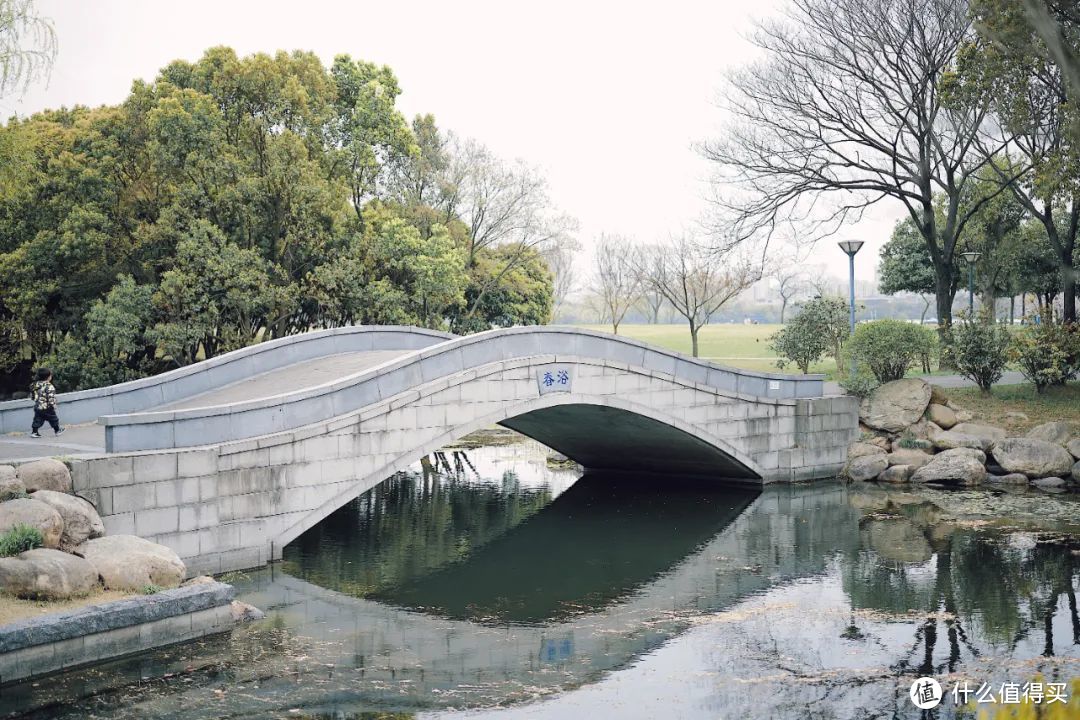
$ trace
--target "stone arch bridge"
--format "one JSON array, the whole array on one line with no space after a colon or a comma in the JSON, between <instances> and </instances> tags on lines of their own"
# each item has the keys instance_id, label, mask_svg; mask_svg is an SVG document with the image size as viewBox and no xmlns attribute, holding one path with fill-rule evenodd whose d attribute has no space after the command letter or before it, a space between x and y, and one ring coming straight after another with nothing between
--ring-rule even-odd
<instances>
[{"instance_id":1,"label":"stone arch bridge","mask_svg":"<svg viewBox=\"0 0 1080 720\"><path fill-rule=\"evenodd\" d=\"M834 477L846 459L846 446L857 435L858 409L854 397L824 396L822 376L791 376L731 369L617 336L565 327L510 328L461 337L417 329L354 327L314 332L248 348L161 376L62 398L68 418L95 417L105 427L106 451L72 458L75 491L96 504L110 533L133 533L175 548L193 573L249 568L280 558L283 547L336 509L426 455L478 429L497 424L519 431L561 452L587 468L655 473L658 482L673 474L752 484ZM321 359L345 357L358 369L336 378L291 382L287 373ZM19 407L1 403L0 420Z\"/></svg>"}]
</instances>

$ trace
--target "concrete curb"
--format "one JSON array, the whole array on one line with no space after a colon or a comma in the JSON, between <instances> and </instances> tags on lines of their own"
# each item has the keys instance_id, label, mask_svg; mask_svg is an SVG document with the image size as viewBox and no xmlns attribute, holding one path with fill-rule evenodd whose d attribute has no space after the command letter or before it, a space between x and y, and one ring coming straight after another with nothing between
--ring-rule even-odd
<instances>
[{"instance_id":1,"label":"concrete curb","mask_svg":"<svg viewBox=\"0 0 1080 720\"><path fill-rule=\"evenodd\" d=\"M228 630L233 626L230 604L234 596L234 587L215 582L172 589L149 595L126 599L18 621L0 627L0 683L4 684L90 663L103 661Z\"/></svg>"}]
</instances>

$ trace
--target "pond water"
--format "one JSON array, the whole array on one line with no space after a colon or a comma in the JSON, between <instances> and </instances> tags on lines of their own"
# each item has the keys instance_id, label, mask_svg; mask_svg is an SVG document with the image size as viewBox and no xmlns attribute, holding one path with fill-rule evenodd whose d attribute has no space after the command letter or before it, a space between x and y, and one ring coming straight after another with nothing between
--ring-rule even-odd
<instances>
[{"instance_id":1,"label":"pond water","mask_svg":"<svg viewBox=\"0 0 1080 720\"><path fill-rule=\"evenodd\" d=\"M268 618L224 635L38 681L2 688L0 717L55 718L893 718L1012 717L1001 693L1034 681L1069 700L1027 707L1031 717L1080 718L1080 625L1076 596L1080 551L1080 505L1072 495L888 488L822 483L755 490L627 475L591 474L548 466L544 447L523 440L497 446L449 448L415 471L397 476L349 504L286 548L284 562L266 569L228 576L240 598L267 611ZM998 701L957 706L952 697L925 714L913 705L907 692L918 676L933 676L944 688L986 685Z\"/></svg>"}]
</instances>

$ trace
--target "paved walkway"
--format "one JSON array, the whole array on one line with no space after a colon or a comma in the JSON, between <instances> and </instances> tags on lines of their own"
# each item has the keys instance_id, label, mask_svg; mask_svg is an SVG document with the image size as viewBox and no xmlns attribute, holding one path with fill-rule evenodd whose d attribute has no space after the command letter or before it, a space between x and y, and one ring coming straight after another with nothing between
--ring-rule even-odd
<instances>
[{"instance_id":1,"label":"paved walkway","mask_svg":"<svg viewBox=\"0 0 1080 720\"><path fill-rule=\"evenodd\" d=\"M320 385L394 359L409 351L370 351L366 352L345 353L301 362L291 365L176 402L147 409L152 410L183 409L228 404L270 396ZM62 436L56 437L47 425L41 431L42 439L30 438L28 432L0 435L0 461L59 456L104 451L104 427L95 423L70 426ZM27 411L27 425L32 420L32 413ZM63 409L62 403L58 410L62 421Z\"/></svg>"},{"instance_id":2,"label":"paved walkway","mask_svg":"<svg viewBox=\"0 0 1080 720\"><path fill-rule=\"evenodd\" d=\"M961 375L943 375L939 376L925 375L920 377L930 383L945 388L953 388L976 387L975 383ZM1016 385L1026 383L1025 379L1020 372L1010 371L1004 373L997 385ZM825 385L825 394L838 394L843 392L838 382L828 381Z\"/></svg>"}]
</instances>

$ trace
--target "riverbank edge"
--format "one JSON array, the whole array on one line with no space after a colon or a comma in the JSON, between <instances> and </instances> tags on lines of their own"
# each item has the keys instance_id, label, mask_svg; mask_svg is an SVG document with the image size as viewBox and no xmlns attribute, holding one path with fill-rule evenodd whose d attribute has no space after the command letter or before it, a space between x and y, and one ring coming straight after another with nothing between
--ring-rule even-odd
<instances>
[{"instance_id":1,"label":"riverbank edge","mask_svg":"<svg viewBox=\"0 0 1080 720\"><path fill-rule=\"evenodd\" d=\"M145 595L22 620L0 627L0 686L90 664L112 660L129 655L230 630L235 626L231 605L236 592L230 584L214 582L182 587Z\"/></svg>"}]
</instances>

